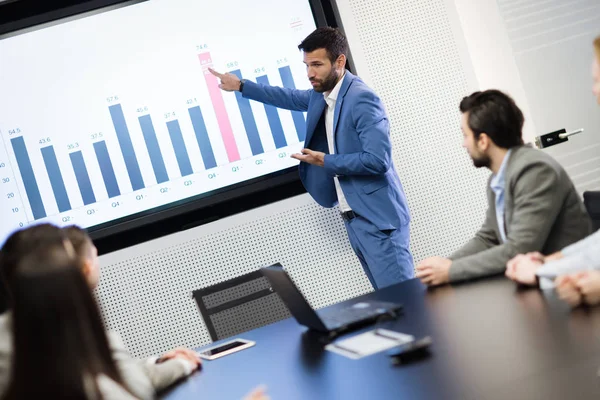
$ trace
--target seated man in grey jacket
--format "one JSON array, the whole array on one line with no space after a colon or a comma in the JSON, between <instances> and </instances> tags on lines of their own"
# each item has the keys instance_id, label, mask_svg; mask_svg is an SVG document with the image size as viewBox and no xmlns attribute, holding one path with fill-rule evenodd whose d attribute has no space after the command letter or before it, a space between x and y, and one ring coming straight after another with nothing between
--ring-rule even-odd
<instances>
[{"instance_id":1,"label":"seated man in grey jacket","mask_svg":"<svg viewBox=\"0 0 600 400\"><path fill-rule=\"evenodd\" d=\"M98 279L98 268L95 248L85 233L78 228L72 227L63 230L48 223L31 227L15 233L5 242L0 253L0 274L10 296L12 271L24 255L54 246L58 246L71 254L73 258L79 258L85 275L91 287L96 286ZM166 387L178 380L188 375L200 366L200 361L197 355L189 349L177 349L162 356L156 364L156 359L142 360L134 359L128 352L119 336L116 332L108 332L109 345L124 382L128 388L138 399L150 399L155 397L155 391ZM8 311L0 316L0 395L6 390L10 377L12 353L11 322L11 313Z\"/></svg>"},{"instance_id":2,"label":"seated man in grey jacket","mask_svg":"<svg viewBox=\"0 0 600 400\"><path fill-rule=\"evenodd\" d=\"M553 158L543 152L523 145L522 130L524 119L522 112L510 97L496 89L482 92L476 92L462 100L459 107L462 114L461 126L464 138L464 145L477 168L486 166L492 173L487 188L488 208L483 225L473 238L448 258L431 257L421 261L417 267L417 276L426 285L437 285L501 273L505 271L507 261L518 254L538 251L546 253L553 253L581 239L590 233L591 224L583 204L566 172Z\"/></svg>"}]
</instances>

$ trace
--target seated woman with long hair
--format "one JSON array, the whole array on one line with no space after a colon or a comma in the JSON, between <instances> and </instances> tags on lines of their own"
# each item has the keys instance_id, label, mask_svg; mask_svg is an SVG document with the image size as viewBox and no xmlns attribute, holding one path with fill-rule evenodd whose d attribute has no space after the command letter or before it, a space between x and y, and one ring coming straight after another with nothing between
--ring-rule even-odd
<instances>
[{"instance_id":1,"label":"seated woman with long hair","mask_svg":"<svg viewBox=\"0 0 600 400\"><path fill-rule=\"evenodd\" d=\"M125 388L110 351L107 338L98 308L76 261L61 249L48 249L22 259L15 272L12 296L13 304L12 322L14 354L12 361L12 373L5 399L62 398L69 399L120 399L129 400L134 398Z\"/></svg>"},{"instance_id":2,"label":"seated woman with long hair","mask_svg":"<svg viewBox=\"0 0 600 400\"><path fill-rule=\"evenodd\" d=\"M8 387L2 398L7 399L59 398L80 400L131 400L136 398L126 387L113 358L101 316L81 266L82 261L75 250L71 241L60 235L55 235L57 240L45 240L38 246L31 246L29 253L21 252L17 258L9 252L3 252L0 262L3 267L12 266L1 274L10 289L11 310L9 318L5 314L5 328L10 334L5 339L12 344L10 351L3 351L8 370L4 371L9 378ZM250 400L268 400L263 388L257 388L245 399Z\"/></svg>"}]
</instances>

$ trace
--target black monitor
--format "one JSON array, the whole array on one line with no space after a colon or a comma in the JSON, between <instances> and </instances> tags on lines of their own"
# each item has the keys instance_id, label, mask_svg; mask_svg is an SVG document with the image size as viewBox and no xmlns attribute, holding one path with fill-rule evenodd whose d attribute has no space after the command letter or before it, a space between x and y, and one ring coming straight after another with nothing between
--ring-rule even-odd
<instances>
[{"instance_id":1,"label":"black monitor","mask_svg":"<svg viewBox=\"0 0 600 400\"><path fill-rule=\"evenodd\" d=\"M193 0L89 1L17 19L19 1L0 7L5 19L13 6L16 20L0 20L0 177L0 245L13 230L35 223L49 222L61 225L75 224L88 229L93 238L100 239L159 223L164 227L174 219L200 222L228 214L218 207L237 211L279 198L278 188L291 195L301 191L297 173L297 162L289 156L303 147L306 114L278 109L245 99L237 92L221 92L217 78L208 72L209 67L260 82L291 88L310 88L297 44L319 25L331 24L320 0L232 0L224 3Z\"/></svg>"}]
</instances>

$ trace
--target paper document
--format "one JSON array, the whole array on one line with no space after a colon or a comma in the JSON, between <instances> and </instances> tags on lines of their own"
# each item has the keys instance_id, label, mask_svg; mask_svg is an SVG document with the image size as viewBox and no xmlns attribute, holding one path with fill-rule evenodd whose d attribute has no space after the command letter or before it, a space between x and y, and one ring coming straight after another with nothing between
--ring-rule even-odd
<instances>
[{"instance_id":1,"label":"paper document","mask_svg":"<svg viewBox=\"0 0 600 400\"><path fill-rule=\"evenodd\" d=\"M414 340L414 336L384 329L376 329L347 339L337 341L326 346L326 350L334 352L352 359L357 359L396 347Z\"/></svg>"}]
</instances>

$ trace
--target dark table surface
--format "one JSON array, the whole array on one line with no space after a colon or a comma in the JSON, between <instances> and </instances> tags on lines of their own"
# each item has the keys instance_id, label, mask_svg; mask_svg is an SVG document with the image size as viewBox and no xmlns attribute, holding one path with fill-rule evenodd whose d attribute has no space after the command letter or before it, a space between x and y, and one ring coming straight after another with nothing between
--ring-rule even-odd
<instances>
[{"instance_id":1,"label":"dark table surface","mask_svg":"<svg viewBox=\"0 0 600 400\"><path fill-rule=\"evenodd\" d=\"M189 399L240 399L257 384L265 384L272 400L313 399L529 399L600 399L600 379L597 374L600 364L600 308L571 310L551 292L543 293L536 289L521 289L502 277L429 290L415 279L358 298L398 302L404 304L404 313L395 320L382 323L380 327L414 335L418 338L429 335L433 340L430 357L406 365L394 366L385 354L381 353L355 360L324 350L324 344L292 318L239 335L243 338L256 341L256 346L213 361L205 361L203 370L164 393L162 398L178 400ZM341 336L343 339L374 328L370 327Z\"/></svg>"}]
</instances>

